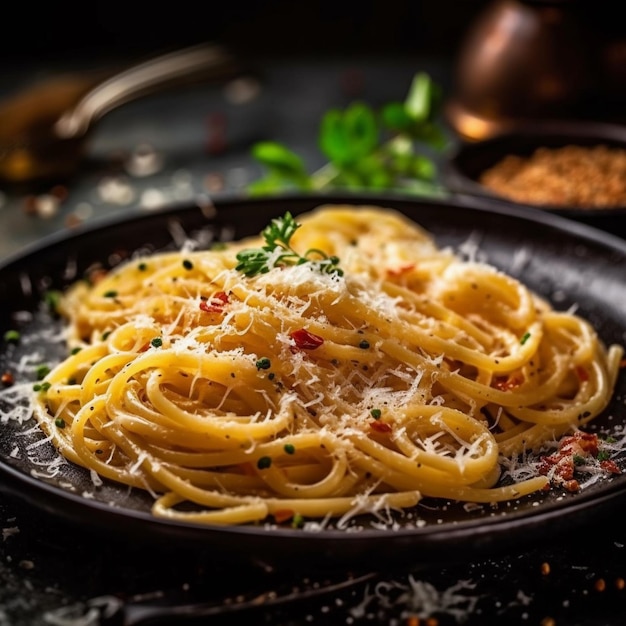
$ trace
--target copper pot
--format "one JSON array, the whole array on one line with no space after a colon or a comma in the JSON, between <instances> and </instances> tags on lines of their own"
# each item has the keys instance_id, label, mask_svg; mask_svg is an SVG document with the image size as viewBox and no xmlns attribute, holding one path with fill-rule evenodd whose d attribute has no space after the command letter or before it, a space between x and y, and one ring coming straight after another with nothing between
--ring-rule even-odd
<instances>
[{"instance_id":1,"label":"copper pot","mask_svg":"<svg viewBox=\"0 0 626 626\"><path fill-rule=\"evenodd\" d=\"M460 47L454 78L454 93L446 108L446 115L453 128L466 139L481 139L509 129L521 120L580 116L597 86L597 58L593 36L586 24L578 2L565 0L496 0L487 6L470 27Z\"/></svg>"}]
</instances>

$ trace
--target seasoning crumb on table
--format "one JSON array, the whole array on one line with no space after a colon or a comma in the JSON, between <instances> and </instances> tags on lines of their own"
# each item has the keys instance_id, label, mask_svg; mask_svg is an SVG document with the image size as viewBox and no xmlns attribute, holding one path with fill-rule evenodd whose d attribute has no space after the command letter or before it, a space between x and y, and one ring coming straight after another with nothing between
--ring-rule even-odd
<instances>
[{"instance_id":1,"label":"seasoning crumb on table","mask_svg":"<svg viewBox=\"0 0 626 626\"><path fill-rule=\"evenodd\" d=\"M482 173L478 181L494 193L514 201L537 205L548 205L581 208L606 208L626 206L626 150L602 145L588 147L569 145L558 148L539 147L528 157L510 154Z\"/></svg>"}]
</instances>

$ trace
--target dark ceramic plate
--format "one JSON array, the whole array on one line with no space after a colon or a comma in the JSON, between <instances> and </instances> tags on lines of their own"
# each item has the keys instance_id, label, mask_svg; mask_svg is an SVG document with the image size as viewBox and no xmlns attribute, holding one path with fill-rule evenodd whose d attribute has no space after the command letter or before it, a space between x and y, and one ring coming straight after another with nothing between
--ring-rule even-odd
<instances>
[{"instance_id":1,"label":"dark ceramic plate","mask_svg":"<svg viewBox=\"0 0 626 626\"><path fill-rule=\"evenodd\" d=\"M237 237L259 233L269 220L289 210L295 215L324 203L376 204L398 209L432 231L440 245L470 252L516 276L563 310L576 305L579 312L592 322L606 342L623 342L626 337L626 281L626 242L602 232L550 214L518 208L505 211L486 207L484 201L467 199L461 204L439 201L415 201L393 198L306 197L254 200L222 200L210 215L194 206L173 207L157 213L141 214L58 235L6 262L0 269L0 333L17 325L26 336L33 329L49 329L51 339L32 346L0 345L2 372L36 348L38 361L52 359L64 351L52 338L59 322L49 318L40 305L45 290L61 288L94 264L108 266L138 248L154 250L179 246L186 235L209 244L214 238ZM433 564L449 558L462 559L501 549L513 550L518 546L577 529L626 503L626 474L602 481L576 494L564 494L558 490L495 508L484 507L469 511L452 503L421 504L410 518L399 518L393 530L376 527L369 519L359 520L360 528L347 531L328 526L316 532L259 526L209 527L152 518L149 512L149 500L141 493L108 482L96 490L88 473L67 463L54 473L38 462L54 459L56 454L46 441L33 448L40 438L33 422L0 419L0 487L30 506L70 525L74 523L148 543L166 541L183 551L210 550L216 560L237 558L279 566L288 562L306 563L310 566L367 567L373 546L388 564ZM626 376L620 378L615 401L597 422L598 428L612 431L626 421L623 399L626 394ZM17 378L30 384L34 376L17 372ZM5 397L0 408L5 415L12 401Z\"/></svg>"},{"instance_id":2,"label":"dark ceramic plate","mask_svg":"<svg viewBox=\"0 0 626 626\"><path fill-rule=\"evenodd\" d=\"M496 195L478 181L482 173L508 155L530 156L538 147L558 148L570 145L585 147L604 145L608 147L626 149L626 126L593 122L540 121L533 123L526 123L487 139L476 141L467 141L460 143L444 165L443 175L446 186L455 194L469 194L501 202L504 207L515 203ZM538 205L538 209L545 210L595 226L622 236L626 236L626 206L606 208L577 207Z\"/></svg>"}]
</instances>

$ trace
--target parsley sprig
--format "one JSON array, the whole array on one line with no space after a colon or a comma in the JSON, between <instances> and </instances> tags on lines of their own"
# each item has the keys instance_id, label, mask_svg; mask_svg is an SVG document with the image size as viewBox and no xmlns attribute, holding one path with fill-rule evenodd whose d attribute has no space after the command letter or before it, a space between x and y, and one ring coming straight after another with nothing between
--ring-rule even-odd
<instances>
[{"instance_id":1,"label":"parsley sprig","mask_svg":"<svg viewBox=\"0 0 626 626\"><path fill-rule=\"evenodd\" d=\"M343 271L338 267L339 261L338 257L329 255L320 249L311 248L301 255L291 247L291 240L295 232L300 226L289 211L284 216L272 219L269 225L261 232L266 244L259 248L245 249L237 253L236 257L238 261L237 270L250 277L267 272L274 267L299 265L310 263L316 266L321 272L329 274L343 275Z\"/></svg>"},{"instance_id":2,"label":"parsley sprig","mask_svg":"<svg viewBox=\"0 0 626 626\"><path fill-rule=\"evenodd\" d=\"M333 108L322 117L318 135L318 146L328 161L321 169L309 174L302 158L282 143L274 141L257 142L252 148L252 156L265 170L264 176L248 185L248 191L253 195L265 195L288 190L315 191L331 189L362 190L385 190L394 189L416 194L433 194L437 192L436 180L437 168L431 155L446 148L447 139L437 120L441 103L441 90L426 73L420 72L414 76L404 102L389 102L378 111L364 102L354 102L344 110Z\"/></svg>"}]
</instances>

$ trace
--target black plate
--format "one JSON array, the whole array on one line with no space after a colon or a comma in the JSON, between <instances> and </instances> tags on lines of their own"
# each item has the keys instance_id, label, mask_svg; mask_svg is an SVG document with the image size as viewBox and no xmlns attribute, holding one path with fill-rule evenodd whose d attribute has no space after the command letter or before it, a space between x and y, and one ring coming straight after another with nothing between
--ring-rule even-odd
<instances>
[{"instance_id":1,"label":"black plate","mask_svg":"<svg viewBox=\"0 0 626 626\"><path fill-rule=\"evenodd\" d=\"M562 310L572 306L593 323L606 343L626 341L626 281L626 241L563 218L521 208L505 210L486 206L483 201L465 198L461 204L438 200L418 201L397 198L309 196L258 200L221 200L211 213L194 206L173 207L156 213L136 214L122 221L107 221L54 237L4 263L0 268L0 333L16 326L16 312L31 313L33 321L20 323L24 332L31 326L46 326L56 323L41 312L40 302L46 289L61 288L94 264L109 265L138 248L153 250L179 246L186 235L207 242L216 237L239 237L257 233L273 218L289 210L295 215L324 203L374 204L398 209L429 229L440 245L470 252L519 278ZM66 464L56 476L41 478L41 468L30 461L25 447L37 439L37 434L28 434L32 420L22 425L7 419L0 421L0 489L64 523L78 524L146 543L165 541L183 551L209 550L216 560L237 558L279 566L305 562L310 566L368 567L373 545L387 564L430 564L518 546L574 530L602 517L626 502L626 474L596 484L577 494L563 494L559 490L495 508L485 507L472 511L450 504L429 509L418 506L419 516L426 520L426 525L400 519L396 530L383 529L367 523L359 530L348 532L328 526L316 532L258 526L209 527L152 518L143 494L110 483L96 490L87 471ZM597 424L610 429L626 422L626 376L621 376L614 402ZM0 366L5 369L20 356L20 346L1 345ZM37 346L44 358L53 358L59 347L52 341ZM38 448L38 457L56 455L48 443Z\"/></svg>"},{"instance_id":2,"label":"black plate","mask_svg":"<svg viewBox=\"0 0 626 626\"><path fill-rule=\"evenodd\" d=\"M463 141L454 150L444 164L443 175L446 186L453 192L459 194L469 194L501 202L504 207L519 204L512 201L499 197L479 182L481 174L508 155L529 156L539 147L556 148L572 145L587 147L602 145L626 150L626 126L594 122L560 121L537 121L525 123L487 139L476 141ZM610 208L595 208L556 206L537 206L537 210L548 210L559 215L571 218L622 236L626 235L626 206Z\"/></svg>"}]
</instances>

